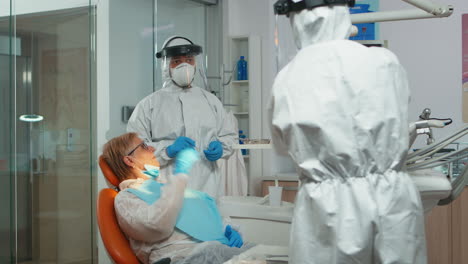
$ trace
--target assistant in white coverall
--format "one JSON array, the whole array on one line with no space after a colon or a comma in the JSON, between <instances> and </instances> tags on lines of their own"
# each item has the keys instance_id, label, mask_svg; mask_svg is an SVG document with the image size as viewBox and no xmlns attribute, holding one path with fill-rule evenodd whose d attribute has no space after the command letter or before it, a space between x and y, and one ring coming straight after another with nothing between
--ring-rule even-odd
<instances>
[{"instance_id":1,"label":"assistant in white coverall","mask_svg":"<svg viewBox=\"0 0 468 264\"><path fill-rule=\"evenodd\" d=\"M426 250L423 212L418 191L404 168L408 147L408 123L407 119L409 92L406 74L395 55L385 48L369 48L348 39L351 27L350 16L345 0L341 4L304 9L289 13L296 44L300 50L292 61L278 74L274 83L270 107L273 143L278 150L287 152L297 166L301 184L297 197L291 232L290 263L340 263L344 264L385 263L426 263ZM286 9L274 9L280 14L300 1L278 1L277 4L287 2Z\"/></svg>"},{"instance_id":2,"label":"assistant in white coverall","mask_svg":"<svg viewBox=\"0 0 468 264\"><path fill-rule=\"evenodd\" d=\"M156 56L161 59L163 87L145 98L138 103L127 125L127 132L135 132L150 145L155 148L155 154L161 165L161 178L165 179L173 169L173 159L179 151L185 148L194 148L200 153L201 161L196 164L192 170L188 184L189 188L203 191L214 197L223 196L225 187L220 185L221 181L220 172L216 160L229 157L232 153L232 148L237 134L233 126L227 122L226 113L222 104L216 96L194 84L195 77L206 78L205 74L196 75L203 68L201 62L203 61L202 48L183 37L176 36L167 39L162 49Z\"/></svg>"}]
</instances>

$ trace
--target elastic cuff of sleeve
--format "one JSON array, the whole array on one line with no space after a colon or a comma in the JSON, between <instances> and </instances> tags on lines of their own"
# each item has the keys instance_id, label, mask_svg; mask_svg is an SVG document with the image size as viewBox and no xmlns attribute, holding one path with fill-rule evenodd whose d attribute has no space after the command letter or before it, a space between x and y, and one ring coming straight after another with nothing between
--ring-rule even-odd
<instances>
[{"instance_id":1,"label":"elastic cuff of sleeve","mask_svg":"<svg viewBox=\"0 0 468 264\"><path fill-rule=\"evenodd\" d=\"M168 156L166 151L167 149L167 147L166 147L162 149L161 153L161 157L166 160L171 160L174 159Z\"/></svg>"}]
</instances>

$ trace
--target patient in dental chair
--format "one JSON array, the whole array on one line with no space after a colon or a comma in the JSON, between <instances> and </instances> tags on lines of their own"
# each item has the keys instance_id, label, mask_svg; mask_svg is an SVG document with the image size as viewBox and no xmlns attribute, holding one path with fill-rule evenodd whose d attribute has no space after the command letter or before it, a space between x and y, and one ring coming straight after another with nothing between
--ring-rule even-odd
<instances>
[{"instance_id":1,"label":"patient in dental chair","mask_svg":"<svg viewBox=\"0 0 468 264\"><path fill-rule=\"evenodd\" d=\"M186 188L190 169L198 159L198 155L194 149L187 149L177 155L174 173L166 182L159 179L159 163L153 153L155 149L147 144L134 133L127 133L112 139L104 145L103 154L104 158L121 182L119 186L120 191L116 197L114 205L116 214L120 227L127 237L133 250L138 258L143 263L174 263L179 264L194 263L222 263L252 247L252 243L243 243L242 238L238 232L229 225L225 226L220 216L214 200L205 193Z\"/></svg>"}]
</instances>

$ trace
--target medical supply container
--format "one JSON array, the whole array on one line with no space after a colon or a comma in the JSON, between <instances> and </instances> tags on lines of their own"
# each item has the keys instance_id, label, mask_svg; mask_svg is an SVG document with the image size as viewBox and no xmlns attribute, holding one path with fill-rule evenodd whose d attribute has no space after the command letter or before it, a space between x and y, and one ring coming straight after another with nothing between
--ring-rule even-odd
<instances>
[{"instance_id":1,"label":"medical supply container","mask_svg":"<svg viewBox=\"0 0 468 264\"><path fill-rule=\"evenodd\" d=\"M237 63L237 80L247 80L247 62L244 57L245 56L240 56L240 58L238 62Z\"/></svg>"}]
</instances>

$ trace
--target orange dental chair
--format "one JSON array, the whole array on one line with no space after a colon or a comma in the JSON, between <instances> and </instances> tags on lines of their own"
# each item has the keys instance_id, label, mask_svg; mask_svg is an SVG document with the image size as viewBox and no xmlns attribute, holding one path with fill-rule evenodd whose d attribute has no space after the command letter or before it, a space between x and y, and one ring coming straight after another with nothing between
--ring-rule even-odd
<instances>
[{"instance_id":1,"label":"orange dental chair","mask_svg":"<svg viewBox=\"0 0 468 264\"><path fill-rule=\"evenodd\" d=\"M108 253L114 262L118 264L138 264L140 263L130 246L129 242L119 227L115 213L114 206L114 199L118 192L116 190L109 188L105 188L100 191L97 202L97 219L100 232L103 242ZM105 160L100 155L99 160L99 165L106 179L114 186L118 187L120 182Z\"/></svg>"}]
</instances>

